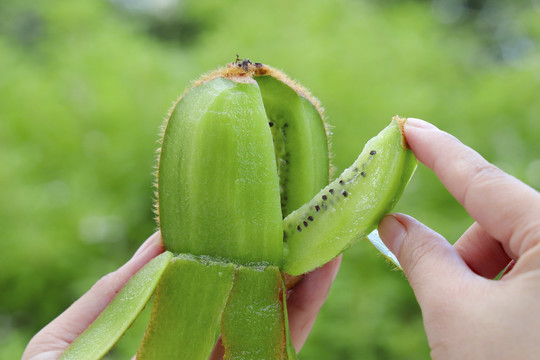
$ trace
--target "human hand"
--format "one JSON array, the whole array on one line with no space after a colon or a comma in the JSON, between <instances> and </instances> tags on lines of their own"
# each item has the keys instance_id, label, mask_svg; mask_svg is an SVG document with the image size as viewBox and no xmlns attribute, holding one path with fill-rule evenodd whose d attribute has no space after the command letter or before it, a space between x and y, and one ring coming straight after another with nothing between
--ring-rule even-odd
<instances>
[{"instance_id":1,"label":"human hand","mask_svg":"<svg viewBox=\"0 0 540 360\"><path fill-rule=\"evenodd\" d=\"M452 136L421 120L409 119L404 127L408 144L421 162L434 171L443 184L476 221L452 247L441 235L408 216L400 214L387 215L379 225L379 233L384 242L397 257L414 291L422 311L425 328L433 359L539 359L540 333L540 193L490 164L477 153ZM498 281L492 280L506 268L508 272Z\"/></svg>"},{"instance_id":2,"label":"human hand","mask_svg":"<svg viewBox=\"0 0 540 360\"><path fill-rule=\"evenodd\" d=\"M103 277L85 294L60 315L33 337L24 352L22 360L42 360L57 359L75 339L81 333L91 324L132 276L147 263L152 259L164 251L161 235L157 232L147 239L128 262L117 270ZM328 294L331 285L337 273L342 257L333 260L324 266L306 275L290 293L287 300L291 338L297 352L299 351L305 342L317 315ZM212 360L219 360L222 355L222 349L219 342L212 355Z\"/></svg>"}]
</instances>

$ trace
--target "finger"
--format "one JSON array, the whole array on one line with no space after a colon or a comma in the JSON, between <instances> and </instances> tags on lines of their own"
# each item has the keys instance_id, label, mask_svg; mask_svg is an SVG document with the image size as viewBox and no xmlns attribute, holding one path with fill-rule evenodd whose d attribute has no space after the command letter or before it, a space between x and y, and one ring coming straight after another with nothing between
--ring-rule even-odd
<instances>
[{"instance_id":1,"label":"finger","mask_svg":"<svg viewBox=\"0 0 540 360\"><path fill-rule=\"evenodd\" d=\"M22 359L30 359L34 356L41 355L43 359L48 358L46 354L50 354L53 358L57 358L69 345L79 335L92 323L133 275L152 259L164 251L160 233L157 232L147 239L131 259L119 269L103 277L86 293L54 320L34 336L27 347Z\"/></svg>"},{"instance_id":2,"label":"finger","mask_svg":"<svg viewBox=\"0 0 540 360\"><path fill-rule=\"evenodd\" d=\"M458 253L443 237L414 219L402 214L392 214L384 217L379 225L379 234L384 243L397 257L420 303L428 302L432 295L439 294L443 288L452 288L457 279L465 277L472 273Z\"/></svg>"},{"instance_id":3,"label":"finger","mask_svg":"<svg viewBox=\"0 0 540 360\"><path fill-rule=\"evenodd\" d=\"M291 292L287 300L287 306L291 339L296 351L299 352L306 340L312 328L319 311L326 299L332 283L336 276L341 262L341 256L339 256L322 267L306 275L302 280Z\"/></svg>"},{"instance_id":4,"label":"finger","mask_svg":"<svg viewBox=\"0 0 540 360\"><path fill-rule=\"evenodd\" d=\"M502 242L505 249L510 257L517 258L527 250L540 242L540 215L540 194L533 189L489 163L476 152L460 142L454 137L438 129L434 126L424 121L416 119L409 119L405 126L405 134L409 145L419 160L434 171L444 185L478 223L494 238Z\"/></svg>"},{"instance_id":5,"label":"finger","mask_svg":"<svg viewBox=\"0 0 540 360\"><path fill-rule=\"evenodd\" d=\"M477 274L486 278L493 279L509 264L512 259L508 256L501 243L488 234L476 221L461 237L453 246L461 256L467 265Z\"/></svg>"}]
</instances>

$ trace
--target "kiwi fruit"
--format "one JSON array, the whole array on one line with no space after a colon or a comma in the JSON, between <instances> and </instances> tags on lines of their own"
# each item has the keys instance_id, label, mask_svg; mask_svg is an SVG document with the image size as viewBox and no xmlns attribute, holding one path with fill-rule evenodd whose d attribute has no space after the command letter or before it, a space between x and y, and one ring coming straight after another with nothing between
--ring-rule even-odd
<instances>
[{"instance_id":1,"label":"kiwi fruit","mask_svg":"<svg viewBox=\"0 0 540 360\"><path fill-rule=\"evenodd\" d=\"M246 63L242 66L232 64L205 76L177 102L167 121L161 147L158 170L158 217L165 247L172 252L212 256L245 265L262 263L281 266L283 259L283 231L281 219L313 197L329 180L329 164L327 132L319 104L307 91L280 72L266 65Z\"/></svg>"},{"instance_id":2,"label":"kiwi fruit","mask_svg":"<svg viewBox=\"0 0 540 360\"><path fill-rule=\"evenodd\" d=\"M113 300L103 314L118 313L108 333L109 322L99 319L69 347L64 358L98 359L108 350L138 313L157 285L156 294L150 322L137 355L137 359L207 359L220 332L227 359L297 359L289 334L286 301L287 287L299 280L301 275L323 265L374 229L382 216L394 206L414 171L416 162L403 137L403 119L395 118L390 125L368 143L358 159L329 185L331 174L328 128L319 102L304 88L274 68L247 60L238 60L204 76L175 103L165 123L159 154L157 174L157 218L167 252L149 263L159 262L148 275L145 267L130 280L126 289L144 288L143 295L134 297L133 303ZM80 344L101 349L82 356ZM93 334L102 331L105 336L93 338Z\"/></svg>"}]
</instances>

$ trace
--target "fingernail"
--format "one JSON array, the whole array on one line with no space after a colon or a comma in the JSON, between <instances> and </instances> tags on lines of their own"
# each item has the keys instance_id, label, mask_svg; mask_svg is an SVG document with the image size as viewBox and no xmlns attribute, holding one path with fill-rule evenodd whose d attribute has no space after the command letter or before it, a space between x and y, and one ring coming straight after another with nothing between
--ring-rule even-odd
<instances>
[{"instance_id":1,"label":"fingernail","mask_svg":"<svg viewBox=\"0 0 540 360\"><path fill-rule=\"evenodd\" d=\"M405 227L402 223L398 221L396 217L391 214L384 217L379 224L378 230L380 238L385 244L396 256L398 255L404 240L407 234L407 231Z\"/></svg>"},{"instance_id":2,"label":"fingernail","mask_svg":"<svg viewBox=\"0 0 540 360\"><path fill-rule=\"evenodd\" d=\"M414 118L408 118L405 124L405 128L410 127L422 129L437 129L437 127L430 123L420 119Z\"/></svg>"}]
</instances>

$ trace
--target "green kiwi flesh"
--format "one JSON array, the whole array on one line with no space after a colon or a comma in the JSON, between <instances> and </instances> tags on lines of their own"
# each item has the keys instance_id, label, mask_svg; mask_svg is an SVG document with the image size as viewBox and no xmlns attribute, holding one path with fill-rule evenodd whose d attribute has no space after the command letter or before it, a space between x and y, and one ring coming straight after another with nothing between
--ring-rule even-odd
<instances>
[{"instance_id":1,"label":"green kiwi flesh","mask_svg":"<svg viewBox=\"0 0 540 360\"><path fill-rule=\"evenodd\" d=\"M323 187L329 183L329 163L328 142L325 126L318 109L312 102L305 97L300 95L289 85L270 75L254 76L260 89L268 121L273 137L276 156L276 162L280 185L282 215L285 217L308 201Z\"/></svg>"},{"instance_id":2,"label":"green kiwi flesh","mask_svg":"<svg viewBox=\"0 0 540 360\"><path fill-rule=\"evenodd\" d=\"M259 267L252 267L239 266L237 270L233 287L224 310L222 318L221 336L225 350L224 359L247 360L279 360L286 358L284 316L283 300L281 294L283 287L283 280L279 268L275 266Z\"/></svg>"},{"instance_id":3,"label":"green kiwi flesh","mask_svg":"<svg viewBox=\"0 0 540 360\"><path fill-rule=\"evenodd\" d=\"M180 255L173 258L158 284L150 322L137 355L137 359L180 359L207 360L214 346L217 332L220 328L226 359L280 360L285 359L295 359L294 349L290 343L284 299L284 284L280 269L276 266L244 266L225 262L207 257L197 257L190 255Z\"/></svg>"},{"instance_id":4,"label":"green kiwi flesh","mask_svg":"<svg viewBox=\"0 0 540 360\"><path fill-rule=\"evenodd\" d=\"M165 248L175 253L211 256L240 264L263 263L281 265L283 257L282 228L279 182L276 167L274 146L259 88L255 82L238 82L218 77L193 88L186 93L177 104L169 118L163 138L158 172L159 217Z\"/></svg>"},{"instance_id":5,"label":"green kiwi flesh","mask_svg":"<svg viewBox=\"0 0 540 360\"><path fill-rule=\"evenodd\" d=\"M219 328L222 313L228 296L233 286L236 265L186 255L182 255L174 258L162 277L157 288L150 323L147 329L137 355L137 360L152 359L175 359L208 360L215 342L216 333Z\"/></svg>"},{"instance_id":6,"label":"green kiwi flesh","mask_svg":"<svg viewBox=\"0 0 540 360\"><path fill-rule=\"evenodd\" d=\"M405 146L401 127L405 119L394 119L384 130L366 144L358 159L334 181L319 192L313 199L296 210L284 219L285 261L282 269L290 275L299 275L321 266L351 246L354 242L367 236L378 224L381 218L393 208L416 168L416 160L411 150Z\"/></svg>"},{"instance_id":7,"label":"green kiwi flesh","mask_svg":"<svg viewBox=\"0 0 540 360\"><path fill-rule=\"evenodd\" d=\"M69 359L86 360L101 359L115 344L138 316L151 296L163 273L169 264L173 254L167 251L153 259L137 272L124 286L91 325L80 335L73 342L59 358L65 360Z\"/></svg>"}]
</instances>

